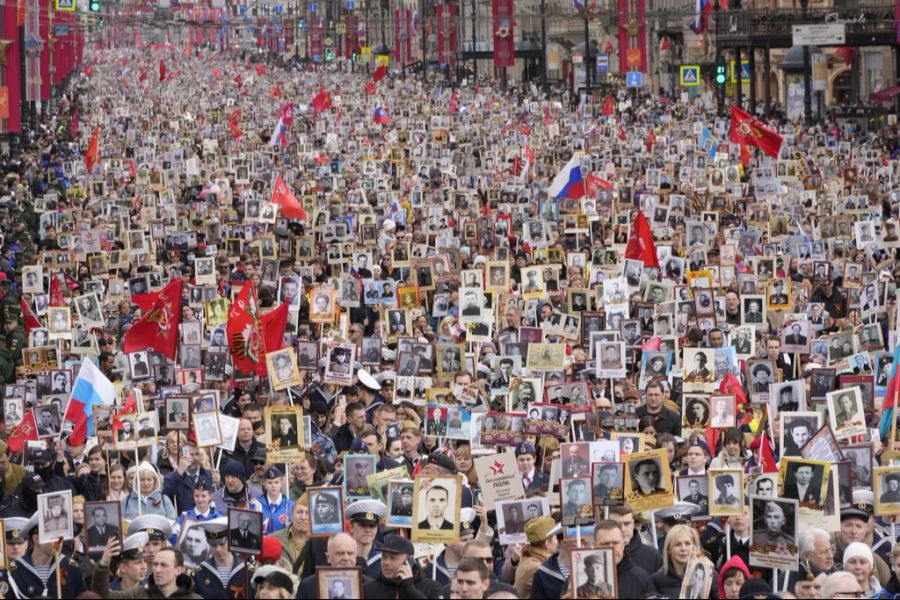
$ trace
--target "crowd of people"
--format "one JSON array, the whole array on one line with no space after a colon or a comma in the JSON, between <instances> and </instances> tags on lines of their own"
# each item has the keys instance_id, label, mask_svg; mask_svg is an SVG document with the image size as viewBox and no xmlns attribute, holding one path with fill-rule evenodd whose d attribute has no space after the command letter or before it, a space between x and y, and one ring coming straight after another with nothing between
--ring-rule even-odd
<instances>
[{"instance_id":1,"label":"crowd of people","mask_svg":"<svg viewBox=\"0 0 900 600\"><path fill-rule=\"evenodd\" d=\"M636 96L613 88L573 103L568 92L528 83L451 85L438 75L423 79L382 67L286 68L169 44L148 44L137 49L92 50L15 157L0 162L0 304L5 335L0 341L5 434L1 446L4 596L15 598L597 598L893 597L900 592L900 556L894 519L900 512L900 456L896 448L898 220L896 122L870 133L850 123L805 125L772 120L781 148L769 153L738 143L734 119L718 114L711 93L677 99Z\"/></svg>"}]
</instances>

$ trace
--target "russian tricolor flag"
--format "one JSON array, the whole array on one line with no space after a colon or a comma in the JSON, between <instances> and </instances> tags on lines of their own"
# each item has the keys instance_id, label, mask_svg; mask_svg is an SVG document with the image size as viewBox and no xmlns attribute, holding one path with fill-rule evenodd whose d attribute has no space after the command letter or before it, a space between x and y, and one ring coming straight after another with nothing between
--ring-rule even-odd
<instances>
[{"instance_id":1,"label":"russian tricolor flag","mask_svg":"<svg viewBox=\"0 0 900 600\"><path fill-rule=\"evenodd\" d=\"M69 445L76 446L82 444L88 436L94 435L94 428L92 416L92 407L96 404L113 405L116 397L116 389L114 385L99 369L91 360L85 359L82 364L72 390L64 418L73 424L73 429L69 439Z\"/></svg>"},{"instance_id":2,"label":"russian tricolor flag","mask_svg":"<svg viewBox=\"0 0 900 600\"><path fill-rule=\"evenodd\" d=\"M556 176L550 186L548 190L549 195L555 199L565 198L572 199L579 199L585 195L585 189L583 176L578 155L576 153Z\"/></svg>"},{"instance_id":3,"label":"russian tricolor flag","mask_svg":"<svg viewBox=\"0 0 900 600\"><path fill-rule=\"evenodd\" d=\"M391 118L389 114L386 109L379 105L375 108L374 115L374 119L375 123L380 124L385 124L390 122Z\"/></svg>"},{"instance_id":4,"label":"russian tricolor flag","mask_svg":"<svg viewBox=\"0 0 900 600\"><path fill-rule=\"evenodd\" d=\"M712 3L707 0L696 0L695 9L695 18L690 27L696 35L701 35L706 29L709 14L712 8Z\"/></svg>"},{"instance_id":5,"label":"russian tricolor flag","mask_svg":"<svg viewBox=\"0 0 900 600\"><path fill-rule=\"evenodd\" d=\"M283 118L279 118L279 120L270 139L269 145L279 147L277 146L287 147L286 128Z\"/></svg>"}]
</instances>

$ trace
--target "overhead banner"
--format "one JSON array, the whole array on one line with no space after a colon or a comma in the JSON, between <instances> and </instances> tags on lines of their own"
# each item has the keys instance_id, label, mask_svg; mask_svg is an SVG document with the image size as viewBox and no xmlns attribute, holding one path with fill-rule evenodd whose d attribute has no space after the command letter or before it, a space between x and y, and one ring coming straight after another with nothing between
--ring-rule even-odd
<instances>
[{"instance_id":1,"label":"overhead banner","mask_svg":"<svg viewBox=\"0 0 900 600\"><path fill-rule=\"evenodd\" d=\"M313 62L321 62L324 60L323 39L323 19L313 17L309 22L309 51Z\"/></svg>"},{"instance_id":2,"label":"overhead banner","mask_svg":"<svg viewBox=\"0 0 900 600\"><path fill-rule=\"evenodd\" d=\"M410 30L412 14L411 9L397 9L394 13L394 23L395 39L394 56L399 65L403 66L411 63L411 52L412 51Z\"/></svg>"},{"instance_id":3,"label":"overhead banner","mask_svg":"<svg viewBox=\"0 0 900 600\"><path fill-rule=\"evenodd\" d=\"M344 33L345 37L344 50L344 55L347 60L352 59L354 53L356 53L359 47L358 40L357 17L355 14L349 14L345 16L345 29Z\"/></svg>"},{"instance_id":4,"label":"overhead banner","mask_svg":"<svg viewBox=\"0 0 900 600\"><path fill-rule=\"evenodd\" d=\"M513 4L513 0L492 0L493 29L494 45L494 67L513 67L515 60L514 37Z\"/></svg>"},{"instance_id":5,"label":"overhead banner","mask_svg":"<svg viewBox=\"0 0 900 600\"><path fill-rule=\"evenodd\" d=\"M438 4L437 10L438 63L442 65L447 64L452 64L456 62L457 40L456 5L452 4Z\"/></svg>"},{"instance_id":6,"label":"overhead banner","mask_svg":"<svg viewBox=\"0 0 900 600\"><path fill-rule=\"evenodd\" d=\"M635 72L647 73L646 22L646 11L645 0L618 0L619 22L618 32L619 38L620 73Z\"/></svg>"}]
</instances>

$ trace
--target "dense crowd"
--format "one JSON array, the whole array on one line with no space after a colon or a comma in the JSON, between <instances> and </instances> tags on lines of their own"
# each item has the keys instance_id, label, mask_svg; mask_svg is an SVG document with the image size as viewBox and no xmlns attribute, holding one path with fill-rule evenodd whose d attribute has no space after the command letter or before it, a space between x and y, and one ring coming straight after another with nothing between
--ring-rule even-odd
<instances>
[{"instance_id":1,"label":"dense crowd","mask_svg":"<svg viewBox=\"0 0 900 600\"><path fill-rule=\"evenodd\" d=\"M423 80L388 68L284 68L167 44L93 52L23 142L21 156L0 159L0 305L5 336L0 339L5 434L0 445L5 598L597 598L892 597L900 592L898 431L896 256L900 215L894 121L871 133L851 123L808 125L717 114L714 96L648 98L613 88L580 99L532 84L452 86L440 77Z\"/></svg>"}]
</instances>

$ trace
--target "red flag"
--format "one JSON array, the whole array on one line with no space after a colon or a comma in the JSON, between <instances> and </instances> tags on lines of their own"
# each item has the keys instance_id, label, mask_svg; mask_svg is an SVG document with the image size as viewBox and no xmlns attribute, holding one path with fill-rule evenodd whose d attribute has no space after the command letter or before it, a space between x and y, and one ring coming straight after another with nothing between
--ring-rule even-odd
<instances>
[{"instance_id":1,"label":"red flag","mask_svg":"<svg viewBox=\"0 0 900 600\"><path fill-rule=\"evenodd\" d=\"M228 119L230 126L234 127L241 121L242 115L242 109L239 107L233 111L229 114Z\"/></svg>"},{"instance_id":2,"label":"red flag","mask_svg":"<svg viewBox=\"0 0 900 600\"><path fill-rule=\"evenodd\" d=\"M552 119L550 109L547 105L543 109L543 119L545 126L549 127L552 123Z\"/></svg>"},{"instance_id":3,"label":"red flag","mask_svg":"<svg viewBox=\"0 0 900 600\"><path fill-rule=\"evenodd\" d=\"M459 108L458 101L458 92L455 88L451 94L449 102L449 110L450 114L454 114L454 113L458 112Z\"/></svg>"},{"instance_id":4,"label":"red flag","mask_svg":"<svg viewBox=\"0 0 900 600\"><path fill-rule=\"evenodd\" d=\"M281 92L280 86L276 85L269 93L271 97L275 97L279 98L283 97L282 90Z\"/></svg>"},{"instance_id":5,"label":"red flag","mask_svg":"<svg viewBox=\"0 0 900 600\"><path fill-rule=\"evenodd\" d=\"M741 162L745 167L749 166L752 156L751 152L746 144L740 144L740 158Z\"/></svg>"},{"instance_id":6,"label":"red flag","mask_svg":"<svg viewBox=\"0 0 900 600\"><path fill-rule=\"evenodd\" d=\"M255 65L256 74L261 76L266 74L266 69L265 65L260 64L256 64L258 65Z\"/></svg>"},{"instance_id":7,"label":"red flag","mask_svg":"<svg viewBox=\"0 0 900 600\"><path fill-rule=\"evenodd\" d=\"M365 84L365 93L370 96L375 95L376 91L376 87L374 82L370 81Z\"/></svg>"},{"instance_id":8,"label":"red flag","mask_svg":"<svg viewBox=\"0 0 900 600\"><path fill-rule=\"evenodd\" d=\"M313 99L312 104L315 114L329 109L332 104L332 100L330 92L320 89L320 90Z\"/></svg>"},{"instance_id":9,"label":"red flag","mask_svg":"<svg viewBox=\"0 0 900 600\"><path fill-rule=\"evenodd\" d=\"M281 214L286 217L301 220L308 220L308 215L303 207L296 198L280 174L276 179L271 197L271 201L281 207Z\"/></svg>"},{"instance_id":10,"label":"red flag","mask_svg":"<svg viewBox=\"0 0 900 600\"><path fill-rule=\"evenodd\" d=\"M615 104L614 100L612 96L607 96L605 100L603 105L602 112L603 116L613 116L615 113Z\"/></svg>"},{"instance_id":11,"label":"red flag","mask_svg":"<svg viewBox=\"0 0 900 600\"><path fill-rule=\"evenodd\" d=\"M372 78L372 82L378 82L384 78L387 74L387 66L383 64L380 64L373 73Z\"/></svg>"},{"instance_id":12,"label":"red flag","mask_svg":"<svg viewBox=\"0 0 900 600\"><path fill-rule=\"evenodd\" d=\"M729 372L722 380L720 384L720 393L724 395L734 395L738 411L742 406L747 404L747 400L745 392L740 380L734 373Z\"/></svg>"},{"instance_id":13,"label":"red flag","mask_svg":"<svg viewBox=\"0 0 900 600\"><path fill-rule=\"evenodd\" d=\"M159 80L160 82L164 81L166 74L166 66L163 60L160 60L159 65Z\"/></svg>"},{"instance_id":14,"label":"red flag","mask_svg":"<svg viewBox=\"0 0 900 600\"><path fill-rule=\"evenodd\" d=\"M53 274L50 279L49 292L49 307L62 307L66 305L63 295L59 278L59 274Z\"/></svg>"},{"instance_id":15,"label":"red flag","mask_svg":"<svg viewBox=\"0 0 900 600\"><path fill-rule=\"evenodd\" d=\"M135 179L136 177L136 167L135 162L133 159L129 159L128 163L129 175L131 179Z\"/></svg>"},{"instance_id":16,"label":"red flag","mask_svg":"<svg viewBox=\"0 0 900 600\"><path fill-rule=\"evenodd\" d=\"M142 83L146 80L147 76L147 72L146 70L142 70L139 75L139 82Z\"/></svg>"},{"instance_id":17,"label":"red flag","mask_svg":"<svg viewBox=\"0 0 900 600\"><path fill-rule=\"evenodd\" d=\"M627 141L627 135L622 125L620 123L617 127L617 136L620 141Z\"/></svg>"},{"instance_id":18,"label":"red flag","mask_svg":"<svg viewBox=\"0 0 900 600\"><path fill-rule=\"evenodd\" d=\"M717 452L717 446L720 436L721 430L717 428L714 428L709 425L705 427L705 435L707 446L709 449L711 455L715 456Z\"/></svg>"},{"instance_id":19,"label":"red flag","mask_svg":"<svg viewBox=\"0 0 900 600\"><path fill-rule=\"evenodd\" d=\"M282 302L273 310L261 317L265 351L272 352L282 349L284 342L283 338L288 316L289 304Z\"/></svg>"},{"instance_id":20,"label":"red flag","mask_svg":"<svg viewBox=\"0 0 900 600\"><path fill-rule=\"evenodd\" d=\"M233 80L235 84L238 88L241 88L243 84L240 74L237 74L233 79Z\"/></svg>"},{"instance_id":21,"label":"red flag","mask_svg":"<svg viewBox=\"0 0 900 600\"><path fill-rule=\"evenodd\" d=\"M294 104L295 103L291 102L286 104L281 107L279 115L285 127L289 127L292 125L294 114Z\"/></svg>"},{"instance_id":22,"label":"red flag","mask_svg":"<svg viewBox=\"0 0 900 600\"><path fill-rule=\"evenodd\" d=\"M744 144L756 147L771 157L778 158L783 140L782 136L755 117L734 105L731 105L730 141L740 144Z\"/></svg>"},{"instance_id":23,"label":"red flag","mask_svg":"<svg viewBox=\"0 0 900 600\"><path fill-rule=\"evenodd\" d=\"M73 139L77 138L79 126L79 118L78 111L77 107L75 107L71 121L70 126L70 134Z\"/></svg>"},{"instance_id":24,"label":"red flag","mask_svg":"<svg viewBox=\"0 0 900 600\"><path fill-rule=\"evenodd\" d=\"M92 171L99 158L99 126L95 126L92 133L85 156L85 162L88 173L92 173Z\"/></svg>"},{"instance_id":25,"label":"red flag","mask_svg":"<svg viewBox=\"0 0 900 600\"><path fill-rule=\"evenodd\" d=\"M168 283L160 292L152 294L155 298L151 309L136 323L126 332L123 342L123 350L127 353L150 348L157 352L165 354L169 359L175 359L178 337L178 327L181 316L181 300L183 281L180 277Z\"/></svg>"},{"instance_id":26,"label":"red flag","mask_svg":"<svg viewBox=\"0 0 900 600\"><path fill-rule=\"evenodd\" d=\"M642 212L638 212L631 235L628 241L625 253L625 258L642 260L645 267L659 267L659 265L652 234L650 226Z\"/></svg>"},{"instance_id":27,"label":"red flag","mask_svg":"<svg viewBox=\"0 0 900 600\"><path fill-rule=\"evenodd\" d=\"M647 140L647 146L648 152L652 150L653 145L656 143L657 139L654 128L651 126L649 129Z\"/></svg>"},{"instance_id":28,"label":"red flag","mask_svg":"<svg viewBox=\"0 0 900 600\"><path fill-rule=\"evenodd\" d=\"M265 362L264 358L265 350L263 333L261 327L257 297L255 287L249 281L241 290L229 309L228 318L226 329L230 352L235 366L242 372L248 374L256 372L265 375Z\"/></svg>"},{"instance_id":29,"label":"red flag","mask_svg":"<svg viewBox=\"0 0 900 600\"><path fill-rule=\"evenodd\" d=\"M20 305L23 317L24 317L24 326L26 335L29 335L31 330L41 328L42 326L39 320L31 310L24 298L20 297Z\"/></svg>"},{"instance_id":30,"label":"red flag","mask_svg":"<svg viewBox=\"0 0 900 600\"><path fill-rule=\"evenodd\" d=\"M773 473L778 472L778 467L773 454L771 445L769 441L767 432L764 430L761 436L752 442L749 447L753 450L759 449L759 463L763 473Z\"/></svg>"},{"instance_id":31,"label":"red flag","mask_svg":"<svg viewBox=\"0 0 900 600\"><path fill-rule=\"evenodd\" d=\"M122 428L122 424L118 416L129 414L133 414L137 412L137 408L136 399L129 389L125 401L120 409L113 414L111 423L113 432L114 432Z\"/></svg>"},{"instance_id":32,"label":"red flag","mask_svg":"<svg viewBox=\"0 0 900 600\"><path fill-rule=\"evenodd\" d=\"M610 190L614 189L614 185L609 181L593 174L588 174L586 180L587 189L586 190L586 195L590 196L594 196L597 190Z\"/></svg>"},{"instance_id":33,"label":"red flag","mask_svg":"<svg viewBox=\"0 0 900 600\"><path fill-rule=\"evenodd\" d=\"M526 123L522 122L523 123L519 123L518 129L523 135L528 136L530 135L531 131L529 127Z\"/></svg>"},{"instance_id":34,"label":"red flag","mask_svg":"<svg viewBox=\"0 0 900 600\"><path fill-rule=\"evenodd\" d=\"M613 45L611 41L609 39L604 47L604 52L607 54L612 54L615 50Z\"/></svg>"},{"instance_id":35,"label":"red flag","mask_svg":"<svg viewBox=\"0 0 900 600\"><path fill-rule=\"evenodd\" d=\"M39 438L33 413L33 410L28 410L25 414L22 420L16 427L7 440L8 448L10 452L17 453L23 450L27 441L37 441Z\"/></svg>"}]
</instances>

